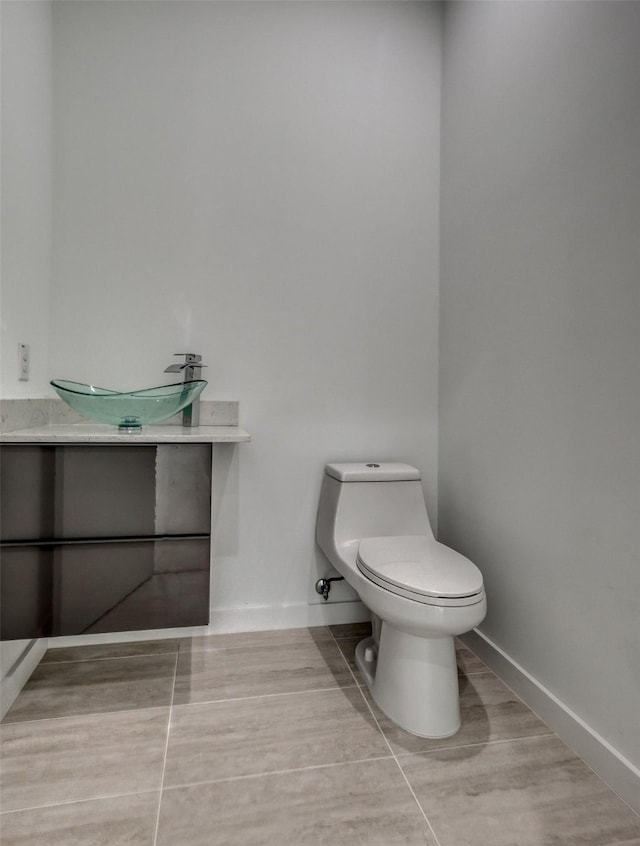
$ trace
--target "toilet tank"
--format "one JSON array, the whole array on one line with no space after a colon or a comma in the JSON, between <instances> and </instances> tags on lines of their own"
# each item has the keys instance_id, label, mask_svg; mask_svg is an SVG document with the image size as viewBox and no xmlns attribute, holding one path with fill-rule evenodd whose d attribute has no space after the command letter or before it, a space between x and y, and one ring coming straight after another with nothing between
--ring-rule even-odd
<instances>
[{"instance_id":1,"label":"toilet tank","mask_svg":"<svg viewBox=\"0 0 640 846\"><path fill-rule=\"evenodd\" d=\"M423 535L434 537L427 514L419 470L409 465L389 462L330 464L326 466L321 491L317 519L316 536L318 544L332 562L335 555L341 557L340 548L362 538L392 535Z\"/></svg>"}]
</instances>

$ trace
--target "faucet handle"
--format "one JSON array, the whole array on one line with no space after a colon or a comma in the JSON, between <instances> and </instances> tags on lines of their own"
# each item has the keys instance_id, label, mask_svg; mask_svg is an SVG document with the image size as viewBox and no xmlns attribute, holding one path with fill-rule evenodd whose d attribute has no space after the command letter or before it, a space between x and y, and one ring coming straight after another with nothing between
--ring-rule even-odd
<instances>
[{"instance_id":1,"label":"faucet handle","mask_svg":"<svg viewBox=\"0 0 640 846\"><path fill-rule=\"evenodd\" d=\"M189 368L196 369L207 367L207 365L202 364L202 355L191 353L175 353L174 357L183 357L185 361L170 365L165 369L164 373L176 373L185 371Z\"/></svg>"},{"instance_id":2,"label":"faucet handle","mask_svg":"<svg viewBox=\"0 0 640 846\"><path fill-rule=\"evenodd\" d=\"M183 362L171 365L170 365L165 369L164 373L177 373L187 369L187 368L198 369L206 368L208 366L195 362Z\"/></svg>"}]
</instances>

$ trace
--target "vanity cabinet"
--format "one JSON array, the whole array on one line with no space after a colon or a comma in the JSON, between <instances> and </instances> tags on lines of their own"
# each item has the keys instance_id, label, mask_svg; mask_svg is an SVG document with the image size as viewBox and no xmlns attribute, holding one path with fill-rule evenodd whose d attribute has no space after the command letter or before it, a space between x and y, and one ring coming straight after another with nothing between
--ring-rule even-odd
<instances>
[{"instance_id":1,"label":"vanity cabinet","mask_svg":"<svg viewBox=\"0 0 640 846\"><path fill-rule=\"evenodd\" d=\"M207 625L209 621L212 444L208 443L132 444L4 444L0 448L0 621L2 640Z\"/></svg>"}]
</instances>

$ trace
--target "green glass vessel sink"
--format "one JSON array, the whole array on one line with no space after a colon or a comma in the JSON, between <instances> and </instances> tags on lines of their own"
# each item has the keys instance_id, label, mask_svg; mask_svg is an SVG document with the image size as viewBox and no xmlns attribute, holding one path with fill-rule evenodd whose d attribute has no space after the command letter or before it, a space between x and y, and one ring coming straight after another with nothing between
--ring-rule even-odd
<instances>
[{"instance_id":1,"label":"green glass vessel sink","mask_svg":"<svg viewBox=\"0 0 640 846\"><path fill-rule=\"evenodd\" d=\"M71 407L85 417L98 422L118 426L122 431L135 432L145 425L158 423L169 418L191 404L199 395L208 383L204 380L196 380L127 392L121 392L66 380L52 380L50 383L59 396Z\"/></svg>"}]
</instances>

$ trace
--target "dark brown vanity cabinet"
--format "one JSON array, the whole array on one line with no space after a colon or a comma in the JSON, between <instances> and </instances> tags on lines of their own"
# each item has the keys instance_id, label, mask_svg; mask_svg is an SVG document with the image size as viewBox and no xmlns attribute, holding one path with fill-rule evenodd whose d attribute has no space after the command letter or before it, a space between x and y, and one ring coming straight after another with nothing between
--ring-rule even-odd
<instances>
[{"instance_id":1,"label":"dark brown vanity cabinet","mask_svg":"<svg viewBox=\"0 0 640 846\"><path fill-rule=\"evenodd\" d=\"M103 444L73 445L5 444L0 447L0 622L2 640L203 625L209 623L210 532L212 444Z\"/></svg>"}]
</instances>

